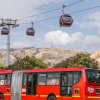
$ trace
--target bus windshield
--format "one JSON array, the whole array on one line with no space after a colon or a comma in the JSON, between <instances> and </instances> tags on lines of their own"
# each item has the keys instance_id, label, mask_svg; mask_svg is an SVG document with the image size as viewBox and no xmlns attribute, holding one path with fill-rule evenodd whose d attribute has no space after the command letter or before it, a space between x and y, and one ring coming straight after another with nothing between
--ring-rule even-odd
<instances>
[{"instance_id":1,"label":"bus windshield","mask_svg":"<svg viewBox=\"0 0 100 100\"><path fill-rule=\"evenodd\" d=\"M90 85L100 85L100 71L99 70L95 70L89 69L87 70L86 71L86 76L88 81Z\"/></svg>"}]
</instances>

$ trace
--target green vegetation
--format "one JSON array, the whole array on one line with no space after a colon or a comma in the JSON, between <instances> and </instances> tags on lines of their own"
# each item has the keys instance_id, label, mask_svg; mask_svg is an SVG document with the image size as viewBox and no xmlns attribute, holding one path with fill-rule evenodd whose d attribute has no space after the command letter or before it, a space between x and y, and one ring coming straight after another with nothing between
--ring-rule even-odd
<instances>
[{"instance_id":1,"label":"green vegetation","mask_svg":"<svg viewBox=\"0 0 100 100\"><path fill-rule=\"evenodd\" d=\"M17 61L13 64L8 66L8 69L11 70L26 70L36 68L40 68L45 69L50 68L46 65L48 64L42 63L44 62L40 59L36 59L38 58L32 57L26 56L26 57L20 60L21 59L17 59Z\"/></svg>"},{"instance_id":2,"label":"green vegetation","mask_svg":"<svg viewBox=\"0 0 100 100\"><path fill-rule=\"evenodd\" d=\"M5 68L0 62L0 69L5 69Z\"/></svg>"},{"instance_id":3,"label":"green vegetation","mask_svg":"<svg viewBox=\"0 0 100 100\"><path fill-rule=\"evenodd\" d=\"M79 53L78 52L75 56L65 60L66 61L63 61L60 63L54 66L54 68L58 68L62 67L66 68L71 67L78 67L78 66L82 67L86 67L91 68L98 69L98 62L91 58L90 58L89 54Z\"/></svg>"},{"instance_id":4,"label":"green vegetation","mask_svg":"<svg viewBox=\"0 0 100 100\"><path fill-rule=\"evenodd\" d=\"M70 59L71 58L68 58L64 61L62 61L54 66L54 68L68 68L68 63Z\"/></svg>"}]
</instances>

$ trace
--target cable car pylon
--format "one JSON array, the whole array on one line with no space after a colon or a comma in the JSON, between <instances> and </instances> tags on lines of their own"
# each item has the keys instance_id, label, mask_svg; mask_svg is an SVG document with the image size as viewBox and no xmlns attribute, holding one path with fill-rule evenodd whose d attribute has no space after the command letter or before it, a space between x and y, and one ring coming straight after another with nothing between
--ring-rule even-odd
<instances>
[{"instance_id":1,"label":"cable car pylon","mask_svg":"<svg viewBox=\"0 0 100 100\"><path fill-rule=\"evenodd\" d=\"M10 64L10 26L15 27L19 26L19 24L16 24L16 22L18 20L4 19L2 18L1 20L2 20L2 23L0 24L0 27L3 27L3 26L8 26L8 31L7 31L7 28L6 27L4 32L4 28L2 29L2 35L4 35L5 32L7 36L6 62L5 63L5 67L8 68L9 65ZM9 32L8 32L9 31Z\"/></svg>"}]
</instances>

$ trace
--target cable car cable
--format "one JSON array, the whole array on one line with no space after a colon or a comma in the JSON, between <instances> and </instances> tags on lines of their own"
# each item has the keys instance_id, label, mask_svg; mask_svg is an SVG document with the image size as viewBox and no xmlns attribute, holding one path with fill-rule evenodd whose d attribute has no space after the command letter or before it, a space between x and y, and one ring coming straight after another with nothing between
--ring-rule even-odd
<instances>
[{"instance_id":1,"label":"cable car cable","mask_svg":"<svg viewBox=\"0 0 100 100\"><path fill-rule=\"evenodd\" d=\"M53 19L61 16L57 16L55 17L50 18L37 21L33 22L35 23L47 20ZM31 24L29 23L23 23L19 25L26 24Z\"/></svg>"},{"instance_id":2,"label":"cable car cable","mask_svg":"<svg viewBox=\"0 0 100 100\"><path fill-rule=\"evenodd\" d=\"M49 3L44 5L32 10L30 10L26 12L13 17L13 18L24 15L25 14L33 11L43 7L50 4L55 2L59 0L55 0Z\"/></svg>"},{"instance_id":3,"label":"cable car cable","mask_svg":"<svg viewBox=\"0 0 100 100\"><path fill-rule=\"evenodd\" d=\"M57 10L62 9L62 7L52 10L44 12L34 15L26 17L25 17L17 20L19 20L25 19L31 17L36 16L47 13Z\"/></svg>"},{"instance_id":4,"label":"cable car cable","mask_svg":"<svg viewBox=\"0 0 100 100\"><path fill-rule=\"evenodd\" d=\"M96 7L89 8L82 10L70 13L71 14L82 12L87 10L96 9L94 8L99 8L100 6L94 6Z\"/></svg>"},{"instance_id":5,"label":"cable car cable","mask_svg":"<svg viewBox=\"0 0 100 100\"><path fill-rule=\"evenodd\" d=\"M99 8L100 6L94 6L96 7L89 8L82 10L70 13L68 14L73 14L85 11L97 8ZM57 16L55 17L54 17L42 20L38 21L35 21L34 23L42 21L51 19L56 18L61 16Z\"/></svg>"},{"instance_id":6,"label":"cable car cable","mask_svg":"<svg viewBox=\"0 0 100 100\"><path fill-rule=\"evenodd\" d=\"M78 3L83 1L85 0L81 0L79 1L78 1L66 6L64 4L64 7L67 7Z\"/></svg>"},{"instance_id":7,"label":"cable car cable","mask_svg":"<svg viewBox=\"0 0 100 100\"><path fill-rule=\"evenodd\" d=\"M68 14L73 14L85 11L97 8L99 8L100 6L97 6L93 7L82 10L70 13ZM52 17L50 18L37 21L33 22L35 23L47 20L53 19L61 16L55 16L57 17ZM31 24L29 23L23 23L19 25L26 24Z\"/></svg>"},{"instance_id":8,"label":"cable car cable","mask_svg":"<svg viewBox=\"0 0 100 100\"><path fill-rule=\"evenodd\" d=\"M31 17L36 16L47 13L52 12L56 10L62 9L62 7L55 9L44 12L30 16L24 17L17 20L20 20L25 19ZM78 3L83 1L85 0L82 0L75 2L66 6L63 7L69 7L70 6Z\"/></svg>"}]
</instances>

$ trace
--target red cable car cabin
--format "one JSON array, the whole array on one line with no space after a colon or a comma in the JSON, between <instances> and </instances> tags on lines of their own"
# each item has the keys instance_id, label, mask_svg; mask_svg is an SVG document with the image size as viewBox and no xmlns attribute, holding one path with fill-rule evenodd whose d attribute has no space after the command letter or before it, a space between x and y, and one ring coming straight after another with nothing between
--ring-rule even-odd
<instances>
[{"instance_id":1,"label":"red cable car cabin","mask_svg":"<svg viewBox=\"0 0 100 100\"><path fill-rule=\"evenodd\" d=\"M0 99L5 100L99 100L100 98L100 70L91 69L82 67L77 67L75 68L59 68L41 69L37 69L18 71L0 71ZM9 79L11 84L9 86ZM11 77L12 75L12 78ZM12 83L11 81L12 80Z\"/></svg>"},{"instance_id":2,"label":"red cable car cabin","mask_svg":"<svg viewBox=\"0 0 100 100\"><path fill-rule=\"evenodd\" d=\"M28 28L26 32L26 34L30 36L34 36L35 32L36 31L32 28Z\"/></svg>"},{"instance_id":3,"label":"red cable car cabin","mask_svg":"<svg viewBox=\"0 0 100 100\"><path fill-rule=\"evenodd\" d=\"M73 22L73 18L69 15L68 14L64 14L60 17L59 22L60 26L69 27L71 26Z\"/></svg>"},{"instance_id":4,"label":"red cable car cabin","mask_svg":"<svg viewBox=\"0 0 100 100\"><path fill-rule=\"evenodd\" d=\"M9 33L9 29L4 27L3 29L2 27L1 34L2 35L8 35Z\"/></svg>"}]
</instances>

